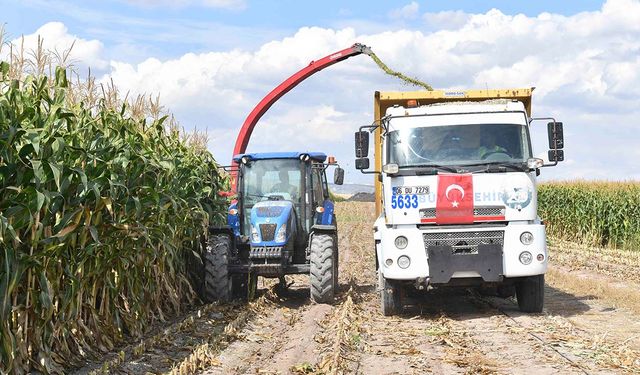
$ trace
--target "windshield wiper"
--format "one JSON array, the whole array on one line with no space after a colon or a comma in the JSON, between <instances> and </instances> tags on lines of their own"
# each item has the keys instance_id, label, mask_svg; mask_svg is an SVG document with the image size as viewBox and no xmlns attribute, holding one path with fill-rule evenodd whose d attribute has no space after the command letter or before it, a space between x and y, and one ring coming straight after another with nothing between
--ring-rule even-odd
<instances>
[{"instance_id":1,"label":"windshield wiper","mask_svg":"<svg viewBox=\"0 0 640 375\"><path fill-rule=\"evenodd\" d=\"M427 164L425 165L408 165L402 166L398 169L416 168L414 170L417 176L418 175L436 174L438 170L442 170L447 171L453 173L459 173L459 169L455 167L441 165L435 164Z\"/></svg>"},{"instance_id":2,"label":"windshield wiper","mask_svg":"<svg viewBox=\"0 0 640 375\"><path fill-rule=\"evenodd\" d=\"M487 172L497 172L506 171L506 169L517 170L517 171L528 172L529 170L524 163L516 163L495 161L493 162L489 162L470 164L465 165L465 167L474 166L486 166L486 168L474 172L472 173Z\"/></svg>"}]
</instances>

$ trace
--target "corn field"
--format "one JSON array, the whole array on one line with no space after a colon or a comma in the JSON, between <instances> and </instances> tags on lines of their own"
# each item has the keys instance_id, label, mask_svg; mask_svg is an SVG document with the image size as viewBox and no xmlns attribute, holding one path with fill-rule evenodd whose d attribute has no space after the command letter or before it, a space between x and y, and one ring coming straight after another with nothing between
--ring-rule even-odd
<instances>
[{"instance_id":1,"label":"corn field","mask_svg":"<svg viewBox=\"0 0 640 375\"><path fill-rule=\"evenodd\" d=\"M540 215L545 221L551 234L558 237L591 245L636 249L640 248L640 183L634 182L596 182L576 181L570 182L540 184L538 192Z\"/></svg>"},{"instance_id":2,"label":"corn field","mask_svg":"<svg viewBox=\"0 0 640 375\"><path fill-rule=\"evenodd\" d=\"M216 194L226 183L210 153L200 147L189 146L182 134L168 124L167 115L154 119L131 115L132 106L106 95L97 95L90 101L76 97L78 90L70 90L66 69L58 67L50 77L44 74L17 75L12 63L2 62L0 66L0 339L0 373L19 373L35 370L46 373L60 373L74 363L110 349L126 338L140 336L150 324L181 312L194 300L194 293L188 280L187 263L199 246L208 222L223 221L224 203Z\"/></svg>"}]
</instances>

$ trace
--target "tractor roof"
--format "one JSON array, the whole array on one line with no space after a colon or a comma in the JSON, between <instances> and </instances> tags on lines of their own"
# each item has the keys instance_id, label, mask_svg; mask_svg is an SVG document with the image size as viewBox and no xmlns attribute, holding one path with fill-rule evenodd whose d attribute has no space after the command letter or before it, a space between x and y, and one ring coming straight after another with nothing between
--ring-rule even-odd
<instances>
[{"instance_id":1,"label":"tractor roof","mask_svg":"<svg viewBox=\"0 0 640 375\"><path fill-rule=\"evenodd\" d=\"M247 156L253 160L280 159L299 159L301 155L305 154L315 161L322 162L326 161L326 156L324 153L316 152L270 152L268 153L248 153L235 155L232 159L236 162L240 162L241 157Z\"/></svg>"}]
</instances>

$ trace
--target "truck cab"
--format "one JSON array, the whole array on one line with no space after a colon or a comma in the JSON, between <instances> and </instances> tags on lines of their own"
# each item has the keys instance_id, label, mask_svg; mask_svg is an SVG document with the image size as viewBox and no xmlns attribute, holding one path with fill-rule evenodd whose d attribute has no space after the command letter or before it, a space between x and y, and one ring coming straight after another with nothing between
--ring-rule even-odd
<instances>
[{"instance_id":1,"label":"truck cab","mask_svg":"<svg viewBox=\"0 0 640 375\"><path fill-rule=\"evenodd\" d=\"M390 315L401 311L403 294L406 288L426 289L453 286L494 286L507 295L514 289L521 311L540 312L543 306L544 280L548 259L544 224L537 213L536 177L545 166L543 160L534 157L530 138L531 120L524 101L511 98L483 98L479 100L448 100L443 96L441 101L419 106L418 100L409 100L405 105L397 104L388 107L378 126L374 126L380 137L375 149L376 159L381 165L378 181L380 188L380 215L373 226L383 314ZM550 155L557 164L562 125L554 120L549 124L549 135L554 147ZM362 157L363 141L369 134L362 130L356 134L356 150L360 150L359 167L369 163Z\"/></svg>"}]
</instances>

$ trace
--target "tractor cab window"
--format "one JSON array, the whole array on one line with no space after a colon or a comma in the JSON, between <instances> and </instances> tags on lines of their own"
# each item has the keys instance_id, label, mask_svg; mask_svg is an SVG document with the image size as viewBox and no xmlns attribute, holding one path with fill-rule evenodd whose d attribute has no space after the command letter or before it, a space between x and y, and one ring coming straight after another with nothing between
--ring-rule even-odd
<instances>
[{"instance_id":1,"label":"tractor cab window","mask_svg":"<svg viewBox=\"0 0 640 375\"><path fill-rule=\"evenodd\" d=\"M322 205L324 199L322 185L322 169L319 169L319 167L314 167L312 170L312 184L314 201L316 205Z\"/></svg>"},{"instance_id":2,"label":"tractor cab window","mask_svg":"<svg viewBox=\"0 0 640 375\"><path fill-rule=\"evenodd\" d=\"M244 181L243 192L246 200L255 202L268 199L277 199L290 200L296 202L300 199L300 187L301 181L300 162L295 159L270 159L266 160L256 160L244 167Z\"/></svg>"},{"instance_id":3,"label":"tractor cab window","mask_svg":"<svg viewBox=\"0 0 640 375\"><path fill-rule=\"evenodd\" d=\"M242 227L242 233L249 236L250 226L250 216L251 208L258 202L271 199L278 200L291 200L297 209L301 203L301 186L302 182L300 162L298 159L266 159L262 160L255 160L247 164L243 165L242 177L243 215L244 221Z\"/></svg>"}]
</instances>

